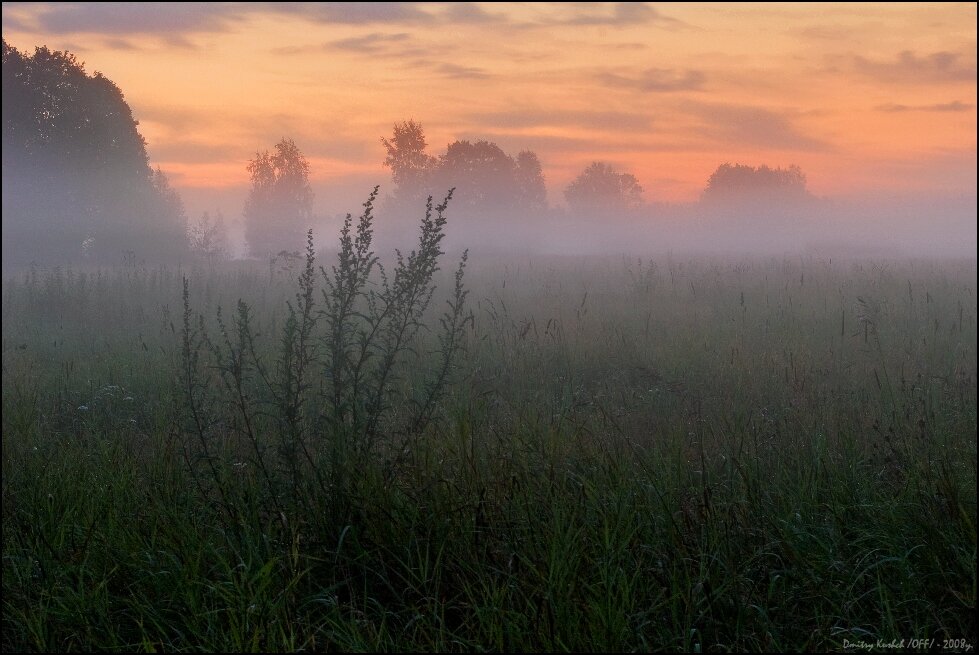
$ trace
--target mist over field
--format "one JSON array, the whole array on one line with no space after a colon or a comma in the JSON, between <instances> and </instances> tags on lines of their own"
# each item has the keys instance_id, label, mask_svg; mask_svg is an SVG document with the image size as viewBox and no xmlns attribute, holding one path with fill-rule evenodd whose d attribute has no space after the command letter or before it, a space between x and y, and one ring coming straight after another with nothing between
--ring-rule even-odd
<instances>
[{"instance_id":1,"label":"mist over field","mask_svg":"<svg viewBox=\"0 0 979 655\"><path fill-rule=\"evenodd\" d=\"M3 5L2 275L3 651L677 652L914 651L971 652L976 649L977 395L976 4L364 3L7 3Z\"/></svg>"}]
</instances>

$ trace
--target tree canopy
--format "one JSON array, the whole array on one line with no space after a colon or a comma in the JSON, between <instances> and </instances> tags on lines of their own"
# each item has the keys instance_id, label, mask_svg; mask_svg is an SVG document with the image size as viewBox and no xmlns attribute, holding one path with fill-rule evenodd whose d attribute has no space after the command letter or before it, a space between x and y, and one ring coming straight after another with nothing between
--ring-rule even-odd
<instances>
[{"instance_id":1,"label":"tree canopy","mask_svg":"<svg viewBox=\"0 0 979 655\"><path fill-rule=\"evenodd\" d=\"M170 187L162 172L150 170L144 140L120 89L100 72L89 76L74 55L38 46L31 57L2 41L3 168L3 210L4 254L19 260L70 260L81 255L109 262L128 250L141 257L172 257L186 251L186 221L180 199Z\"/></svg>"},{"instance_id":2,"label":"tree canopy","mask_svg":"<svg viewBox=\"0 0 979 655\"><path fill-rule=\"evenodd\" d=\"M642 194L643 190L638 181L633 175L626 173L617 173L610 165L600 162L593 162L565 188L565 197L571 209L579 212L612 211L628 211L638 209L642 204Z\"/></svg>"},{"instance_id":3,"label":"tree canopy","mask_svg":"<svg viewBox=\"0 0 979 655\"><path fill-rule=\"evenodd\" d=\"M425 152L427 145L422 126L412 120L395 124L392 139L381 138L381 141L388 154L383 164L391 169L393 181L402 195L413 196L427 188L430 176L435 167L436 159Z\"/></svg>"},{"instance_id":4,"label":"tree canopy","mask_svg":"<svg viewBox=\"0 0 979 655\"><path fill-rule=\"evenodd\" d=\"M459 140L449 143L444 153L437 157L425 153L427 145L422 126L414 121L395 124L392 140L381 139L388 153L384 163L392 169L392 178L397 186L397 197L401 199L416 199L431 195L444 194L447 189L456 188L453 205L464 214L478 214L500 211L540 210L546 208L546 190L541 166L536 154L531 151L522 151L514 158L503 151L497 144L484 140L475 141Z\"/></svg>"},{"instance_id":5,"label":"tree canopy","mask_svg":"<svg viewBox=\"0 0 979 655\"><path fill-rule=\"evenodd\" d=\"M244 207L245 234L249 249L253 257L300 249L304 241L304 235L311 223L313 195L309 182L309 164L293 140L284 138L274 146L274 152L258 152L247 168L251 176L251 187Z\"/></svg>"},{"instance_id":6,"label":"tree canopy","mask_svg":"<svg viewBox=\"0 0 979 655\"><path fill-rule=\"evenodd\" d=\"M800 201L810 197L806 187L806 178L799 166L791 165L787 169L771 168L766 165L756 167L740 164L733 165L726 163L719 166L710 177L702 194L702 201L709 203L740 203Z\"/></svg>"}]
</instances>

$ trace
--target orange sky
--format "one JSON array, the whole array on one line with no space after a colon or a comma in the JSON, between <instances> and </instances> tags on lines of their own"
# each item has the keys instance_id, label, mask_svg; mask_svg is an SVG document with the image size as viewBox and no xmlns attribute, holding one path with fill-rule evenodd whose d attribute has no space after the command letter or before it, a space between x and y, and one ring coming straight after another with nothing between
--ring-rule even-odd
<instances>
[{"instance_id":1,"label":"orange sky","mask_svg":"<svg viewBox=\"0 0 979 655\"><path fill-rule=\"evenodd\" d=\"M694 200L720 162L801 166L818 195L931 191L976 194L976 3L755 5L747 4L359 4L227 5L205 4L3 4L3 36L9 43L30 54L37 44L75 53L90 72L100 71L120 86L140 123L153 166L159 165L182 193L190 215L219 207L230 217L238 216L248 183L247 160L285 136L293 138L311 162L318 215L351 211L346 199L363 198L373 184L391 185L379 137L390 135L394 123L412 118L424 126L433 155L454 139L489 139L511 154L532 148L542 161L552 203L560 203L565 185L593 160L606 161L640 179L647 202Z\"/></svg>"}]
</instances>

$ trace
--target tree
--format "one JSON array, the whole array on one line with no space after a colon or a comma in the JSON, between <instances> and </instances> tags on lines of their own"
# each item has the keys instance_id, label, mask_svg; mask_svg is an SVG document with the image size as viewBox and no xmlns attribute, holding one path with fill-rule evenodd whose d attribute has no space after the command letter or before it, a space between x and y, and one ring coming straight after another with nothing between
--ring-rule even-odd
<instances>
[{"instance_id":1,"label":"tree","mask_svg":"<svg viewBox=\"0 0 979 655\"><path fill-rule=\"evenodd\" d=\"M520 196L516 181L516 163L497 144L482 140L474 143L464 140L449 144L445 153L439 157L435 179L440 187L457 189L454 198L459 210L478 211L510 210L518 207Z\"/></svg>"},{"instance_id":2,"label":"tree","mask_svg":"<svg viewBox=\"0 0 979 655\"><path fill-rule=\"evenodd\" d=\"M616 211L628 211L638 209L642 204L642 188L634 176L626 173L618 173L609 165L595 161L565 188L565 197L572 210L585 213Z\"/></svg>"},{"instance_id":3,"label":"tree","mask_svg":"<svg viewBox=\"0 0 979 655\"><path fill-rule=\"evenodd\" d=\"M414 199L424 194L437 160L425 152L427 145L422 126L412 120L402 123L395 123L393 130L393 136L391 140L382 137L381 141L388 153L383 165L391 168L393 181L397 185L399 194L403 199Z\"/></svg>"},{"instance_id":4,"label":"tree","mask_svg":"<svg viewBox=\"0 0 979 655\"><path fill-rule=\"evenodd\" d=\"M145 143L120 89L101 73L86 75L83 65L72 54L39 47L31 57L3 42L3 250L16 260L53 258L65 259L85 253L90 260L114 261L122 250L160 259L186 253L186 228L179 199L168 185L161 187L148 162Z\"/></svg>"},{"instance_id":5,"label":"tree","mask_svg":"<svg viewBox=\"0 0 979 655\"><path fill-rule=\"evenodd\" d=\"M791 165L786 169L778 168L773 169L765 165L756 168L748 165L726 163L719 166L710 177L702 194L702 200L709 204L743 205L748 204L792 203L810 198L806 186L806 178L799 166Z\"/></svg>"},{"instance_id":6,"label":"tree","mask_svg":"<svg viewBox=\"0 0 979 655\"><path fill-rule=\"evenodd\" d=\"M313 193L309 184L309 164L292 139L283 139L276 145L273 153L266 151L257 154L248 166L252 185L244 207L245 234L249 249L254 257L299 249L304 240L304 235L311 221Z\"/></svg>"},{"instance_id":7,"label":"tree","mask_svg":"<svg viewBox=\"0 0 979 655\"><path fill-rule=\"evenodd\" d=\"M540 210L546 208L546 190L539 158L531 151L522 151L515 159L503 151L497 144L484 140L475 141L459 140L449 144L442 155L435 157L425 153L427 144L421 125L412 121L395 124L393 139L380 139L388 152L384 164L392 169L392 178L397 187L396 200L413 202L428 195L437 195L451 188L455 188L454 202L459 211L464 214L510 211Z\"/></svg>"},{"instance_id":8,"label":"tree","mask_svg":"<svg viewBox=\"0 0 979 655\"><path fill-rule=\"evenodd\" d=\"M515 178L521 206L531 209L544 210L547 205L547 196L544 176L540 162L536 154L532 151L527 150L519 153L516 162Z\"/></svg>"},{"instance_id":9,"label":"tree","mask_svg":"<svg viewBox=\"0 0 979 655\"><path fill-rule=\"evenodd\" d=\"M189 232L189 242L191 251L212 265L215 261L224 259L228 256L227 233L223 215L219 210L213 220L206 210L195 224L191 226Z\"/></svg>"}]
</instances>

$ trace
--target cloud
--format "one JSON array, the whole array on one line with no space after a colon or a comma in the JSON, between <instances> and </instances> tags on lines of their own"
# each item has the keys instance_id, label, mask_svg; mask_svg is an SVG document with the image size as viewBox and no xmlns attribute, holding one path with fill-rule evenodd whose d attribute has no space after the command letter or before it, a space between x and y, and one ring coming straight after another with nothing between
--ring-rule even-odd
<instances>
[{"instance_id":1,"label":"cloud","mask_svg":"<svg viewBox=\"0 0 979 655\"><path fill-rule=\"evenodd\" d=\"M853 56L852 61L853 68L860 73L884 81L906 83L934 83L967 81L976 82L977 70L974 55L972 61L964 61L961 53L942 51L923 56L916 55L913 51L905 50L899 54L894 61L871 60L862 56Z\"/></svg>"},{"instance_id":2,"label":"cloud","mask_svg":"<svg viewBox=\"0 0 979 655\"><path fill-rule=\"evenodd\" d=\"M615 132L629 131L634 132L648 132L651 122L647 114L616 111L524 109L474 113L467 117L474 122L512 129L552 127L574 127L592 130L607 130Z\"/></svg>"},{"instance_id":3,"label":"cloud","mask_svg":"<svg viewBox=\"0 0 979 655\"><path fill-rule=\"evenodd\" d=\"M112 50L131 51L136 51L140 50L139 46L126 39L120 38L108 38L103 40L103 46Z\"/></svg>"},{"instance_id":4,"label":"cloud","mask_svg":"<svg viewBox=\"0 0 979 655\"><path fill-rule=\"evenodd\" d=\"M4 32L28 32L33 30L33 27L19 17L8 11L8 8L11 3L3 3L3 11L2 20Z\"/></svg>"},{"instance_id":5,"label":"cloud","mask_svg":"<svg viewBox=\"0 0 979 655\"><path fill-rule=\"evenodd\" d=\"M269 3L265 5L266 9L279 13L298 16L317 22L338 24L415 23L433 21L433 16L413 3L383 2L335 2L333 3Z\"/></svg>"},{"instance_id":6,"label":"cloud","mask_svg":"<svg viewBox=\"0 0 979 655\"><path fill-rule=\"evenodd\" d=\"M686 25L683 22L663 14L647 3L620 2L613 5L611 13L605 11L598 13L588 10L568 18L555 21L561 24L587 26L595 25L600 26L629 26L643 24L658 24L665 27L680 27ZM581 5L571 5L577 8Z\"/></svg>"},{"instance_id":7,"label":"cloud","mask_svg":"<svg viewBox=\"0 0 979 655\"><path fill-rule=\"evenodd\" d=\"M817 151L833 149L828 143L800 132L785 114L754 106L700 103L686 103L687 110L701 120L701 133L720 142L719 146L732 145L747 145L762 148L785 150Z\"/></svg>"},{"instance_id":8,"label":"cloud","mask_svg":"<svg viewBox=\"0 0 979 655\"><path fill-rule=\"evenodd\" d=\"M140 3L67 3L34 7L33 21L39 29L55 34L88 33L111 35L136 34L157 34L173 37L183 34L224 32L253 15L265 13L293 16L320 23L347 25L388 24L404 24L433 21L434 16L411 3L382 2L318 3ZM5 10L4 27L14 26L26 29L28 21L22 16L15 17ZM475 8L454 10L456 15L473 21L481 10Z\"/></svg>"},{"instance_id":9,"label":"cloud","mask_svg":"<svg viewBox=\"0 0 979 655\"><path fill-rule=\"evenodd\" d=\"M703 87L706 77L702 71L696 70L688 70L682 73L673 69L667 69L649 68L637 75L625 75L617 73L605 72L601 73L597 76L599 81L606 85L627 88L634 88L644 92L670 92L675 91L698 90Z\"/></svg>"},{"instance_id":10,"label":"cloud","mask_svg":"<svg viewBox=\"0 0 979 655\"><path fill-rule=\"evenodd\" d=\"M472 80L488 78L492 76L484 69L476 67L471 67L454 64L445 63L436 65L434 70L443 76L450 79L465 79Z\"/></svg>"},{"instance_id":11,"label":"cloud","mask_svg":"<svg viewBox=\"0 0 979 655\"><path fill-rule=\"evenodd\" d=\"M403 32L391 34L374 32L369 34L330 41L318 44L288 46L274 48L269 52L279 55L304 55L325 52L343 52L355 55L364 55L373 59L382 58L398 58L402 60L428 57L434 54L433 49L418 45L409 34Z\"/></svg>"},{"instance_id":12,"label":"cloud","mask_svg":"<svg viewBox=\"0 0 979 655\"><path fill-rule=\"evenodd\" d=\"M501 14L492 14L484 10L474 3L464 2L466 3L449 3L439 17L445 21L450 23L465 24L483 24L507 22L507 18Z\"/></svg>"},{"instance_id":13,"label":"cloud","mask_svg":"<svg viewBox=\"0 0 979 655\"><path fill-rule=\"evenodd\" d=\"M391 34L373 33L358 37L352 37L331 42L329 45L334 48L364 52L376 52L386 48L387 45L403 43L410 39L409 33L401 33Z\"/></svg>"},{"instance_id":14,"label":"cloud","mask_svg":"<svg viewBox=\"0 0 979 655\"><path fill-rule=\"evenodd\" d=\"M894 113L914 111L937 112L965 112L975 108L975 105L961 102L956 100L951 102L926 105L909 105L889 103L876 106L875 109L882 112Z\"/></svg>"},{"instance_id":15,"label":"cloud","mask_svg":"<svg viewBox=\"0 0 979 655\"><path fill-rule=\"evenodd\" d=\"M331 120L312 120L300 115L282 112L258 115L250 115L244 109L226 108L218 110L167 105L140 104L133 107L134 115L144 126L151 127L152 136L148 138L148 146L154 158L202 163L225 161L230 158L242 161L253 156L258 151L270 149L283 137L292 138L307 157L323 157L354 162L369 158L379 149L375 140L364 138L343 121ZM214 145L214 137L220 133L230 146ZM376 157L383 158L379 151Z\"/></svg>"},{"instance_id":16,"label":"cloud","mask_svg":"<svg viewBox=\"0 0 979 655\"><path fill-rule=\"evenodd\" d=\"M207 143L191 139L181 139L172 137L156 143L149 143L148 148L152 161L178 161L185 164L194 164L236 161L240 160L242 156L242 149L236 145Z\"/></svg>"},{"instance_id":17,"label":"cloud","mask_svg":"<svg viewBox=\"0 0 979 655\"><path fill-rule=\"evenodd\" d=\"M537 152L574 152L594 150L600 145L598 140L594 139L566 136L534 134L514 134L480 129L479 131L468 131L460 133L457 137L458 140L468 140L473 142L484 140L497 144L506 152L511 155L515 155L519 152L528 149Z\"/></svg>"},{"instance_id":18,"label":"cloud","mask_svg":"<svg viewBox=\"0 0 979 655\"><path fill-rule=\"evenodd\" d=\"M206 3L69 3L42 7L35 19L42 30L57 34L76 33L120 34L148 33L163 34L227 31L235 21L241 18L244 12L222 5Z\"/></svg>"}]
</instances>

